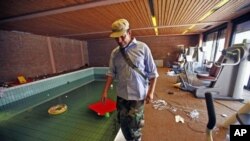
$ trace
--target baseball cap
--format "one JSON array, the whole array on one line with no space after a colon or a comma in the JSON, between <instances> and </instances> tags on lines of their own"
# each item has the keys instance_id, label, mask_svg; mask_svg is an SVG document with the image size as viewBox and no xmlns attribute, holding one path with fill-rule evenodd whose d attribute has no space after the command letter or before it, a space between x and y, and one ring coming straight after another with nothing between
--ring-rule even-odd
<instances>
[{"instance_id":1,"label":"baseball cap","mask_svg":"<svg viewBox=\"0 0 250 141\"><path fill-rule=\"evenodd\" d=\"M112 34L111 32L110 37L115 38L119 37L125 34L126 32L129 28L129 22L125 19L119 19L112 23Z\"/></svg>"}]
</instances>

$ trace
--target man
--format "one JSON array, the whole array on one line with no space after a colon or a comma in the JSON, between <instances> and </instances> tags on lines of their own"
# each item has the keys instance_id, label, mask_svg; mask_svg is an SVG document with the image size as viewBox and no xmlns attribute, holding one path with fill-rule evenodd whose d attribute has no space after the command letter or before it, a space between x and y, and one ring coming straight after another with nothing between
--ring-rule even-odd
<instances>
[{"instance_id":1,"label":"man","mask_svg":"<svg viewBox=\"0 0 250 141\"><path fill-rule=\"evenodd\" d=\"M115 39L119 46L114 49L111 54L109 65L109 70L107 74L107 79L101 99L104 103L108 94L108 90L111 84L113 79L117 79L117 103L118 121L121 126L122 133L127 140L136 141L141 139L141 131L142 123L144 115L144 99L148 103L152 101L156 83L157 77L159 76L150 50L148 46L144 43L137 40L131 36L131 31L129 28L129 22L125 19L119 19L112 24L112 32L110 36ZM131 61L137 68L132 68L130 64L126 60L126 55L129 57ZM125 57L123 53L122 55L122 50L126 54Z\"/></svg>"}]
</instances>

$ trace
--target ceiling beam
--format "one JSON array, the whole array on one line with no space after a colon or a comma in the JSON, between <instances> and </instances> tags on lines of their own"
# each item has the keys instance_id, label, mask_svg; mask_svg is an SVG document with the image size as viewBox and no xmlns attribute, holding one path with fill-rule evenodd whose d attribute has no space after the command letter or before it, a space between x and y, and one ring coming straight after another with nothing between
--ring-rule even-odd
<instances>
[{"instance_id":1,"label":"ceiling beam","mask_svg":"<svg viewBox=\"0 0 250 141\"><path fill-rule=\"evenodd\" d=\"M0 24L8 22L10 22L24 20L35 18L47 16L51 15L60 14L62 13L75 11L80 10L96 7L103 6L111 5L113 4L125 2L130 1L132 0L103 0L101 1L95 2L84 4L78 5L67 7L56 9L45 11L33 13L23 15L19 16L17 16L9 18L2 19L0 20Z\"/></svg>"},{"instance_id":2,"label":"ceiling beam","mask_svg":"<svg viewBox=\"0 0 250 141\"><path fill-rule=\"evenodd\" d=\"M175 36L182 36L193 35L197 35L200 33L194 32L190 33L192 32L188 33L184 35L182 33L178 34L170 34L158 35L158 37L162 37ZM92 40L90 41L97 40L102 40L113 39L109 37L104 37L106 38L93 38L87 39L85 40L89 41ZM138 37L154 37L157 35L142 35L140 36L135 36Z\"/></svg>"},{"instance_id":3,"label":"ceiling beam","mask_svg":"<svg viewBox=\"0 0 250 141\"><path fill-rule=\"evenodd\" d=\"M99 32L94 32L82 33L72 34L60 35L58 36L67 37L81 36L84 35L99 34L105 33L109 33L112 31L101 31ZM175 27L190 26L194 24L194 23L192 23L190 24L186 24L174 25L158 26L156 27L159 28L171 28ZM215 22L203 22L195 23L196 24L196 25L211 24L218 24L227 22L229 21L217 21ZM153 29L155 28L153 27L146 27L144 28L134 28L130 29L135 31L138 30Z\"/></svg>"}]
</instances>

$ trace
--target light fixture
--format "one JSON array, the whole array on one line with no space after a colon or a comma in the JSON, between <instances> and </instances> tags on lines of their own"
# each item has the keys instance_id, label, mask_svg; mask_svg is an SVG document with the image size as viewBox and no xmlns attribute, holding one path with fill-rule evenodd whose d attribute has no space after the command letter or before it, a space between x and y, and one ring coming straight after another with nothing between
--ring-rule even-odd
<instances>
[{"instance_id":1,"label":"light fixture","mask_svg":"<svg viewBox=\"0 0 250 141\"><path fill-rule=\"evenodd\" d=\"M209 11L198 20L198 22L200 22L205 19L216 11L230 1L228 0L222 0L216 5L215 6L215 7ZM196 26L196 24L194 24L191 26L186 30L181 34L183 34L187 33L189 30Z\"/></svg>"},{"instance_id":2,"label":"light fixture","mask_svg":"<svg viewBox=\"0 0 250 141\"><path fill-rule=\"evenodd\" d=\"M158 30L157 26L156 17L154 16L152 16L151 20L152 18L152 22L154 27L155 35L158 36Z\"/></svg>"},{"instance_id":3,"label":"light fixture","mask_svg":"<svg viewBox=\"0 0 250 141\"><path fill-rule=\"evenodd\" d=\"M195 28L196 24L191 25L188 29L189 30L191 30L194 26Z\"/></svg>"},{"instance_id":4,"label":"light fixture","mask_svg":"<svg viewBox=\"0 0 250 141\"><path fill-rule=\"evenodd\" d=\"M152 16L152 22L154 27L156 27L157 26L156 17L154 16Z\"/></svg>"},{"instance_id":5,"label":"light fixture","mask_svg":"<svg viewBox=\"0 0 250 141\"><path fill-rule=\"evenodd\" d=\"M198 22L199 22L203 20L209 16L216 11L211 10L208 12L199 19Z\"/></svg>"},{"instance_id":6,"label":"light fixture","mask_svg":"<svg viewBox=\"0 0 250 141\"><path fill-rule=\"evenodd\" d=\"M184 34L188 32L188 30L186 30L181 34Z\"/></svg>"},{"instance_id":7,"label":"light fixture","mask_svg":"<svg viewBox=\"0 0 250 141\"><path fill-rule=\"evenodd\" d=\"M223 6L228 2L230 1L228 0L222 0L212 9L217 10Z\"/></svg>"},{"instance_id":8,"label":"light fixture","mask_svg":"<svg viewBox=\"0 0 250 141\"><path fill-rule=\"evenodd\" d=\"M158 32L158 28L156 27L154 27L154 30L157 37L159 33Z\"/></svg>"},{"instance_id":9,"label":"light fixture","mask_svg":"<svg viewBox=\"0 0 250 141\"><path fill-rule=\"evenodd\" d=\"M156 37L157 35L158 37L159 32L158 31L157 24L156 20L157 22L154 12L153 0L150 0L148 1L149 3L151 15L151 18L153 25Z\"/></svg>"}]
</instances>

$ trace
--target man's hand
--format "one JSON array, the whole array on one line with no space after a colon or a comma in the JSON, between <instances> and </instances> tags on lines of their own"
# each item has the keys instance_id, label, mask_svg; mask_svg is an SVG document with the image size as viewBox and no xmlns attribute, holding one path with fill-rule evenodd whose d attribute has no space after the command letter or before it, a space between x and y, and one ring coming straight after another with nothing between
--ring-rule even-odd
<instances>
[{"instance_id":1,"label":"man's hand","mask_svg":"<svg viewBox=\"0 0 250 141\"><path fill-rule=\"evenodd\" d=\"M101 101L104 105L106 103L107 95L107 94L108 93L104 92L101 97Z\"/></svg>"},{"instance_id":2,"label":"man's hand","mask_svg":"<svg viewBox=\"0 0 250 141\"><path fill-rule=\"evenodd\" d=\"M101 101L104 105L106 103L107 95L108 95L108 91L112 82L112 77L111 76L107 76L107 78L103 92L101 97Z\"/></svg>"},{"instance_id":3,"label":"man's hand","mask_svg":"<svg viewBox=\"0 0 250 141\"><path fill-rule=\"evenodd\" d=\"M153 102L153 98L155 89L155 85L156 85L157 78L151 78L150 81L150 83L146 98L145 101L146 99L146 104L151 103Z\"/></svg>"},{"instance_id":4,"label":"man's hand","mask_svg":"<svg viewBox=\"0 0 250 141\"><path fill-rule=\"evenodd\" d=\"M152 103L153 101L153 93L148 93L146 97L146 104Z\"/></svg>"}]
</instances>

